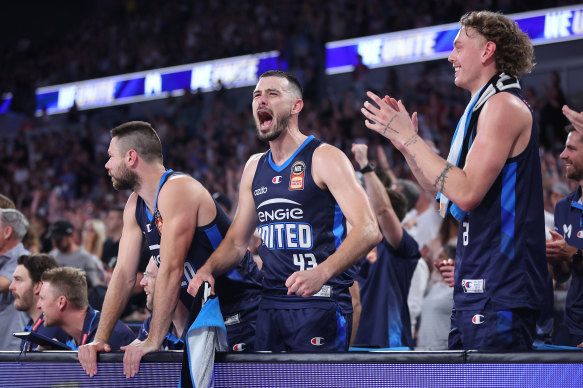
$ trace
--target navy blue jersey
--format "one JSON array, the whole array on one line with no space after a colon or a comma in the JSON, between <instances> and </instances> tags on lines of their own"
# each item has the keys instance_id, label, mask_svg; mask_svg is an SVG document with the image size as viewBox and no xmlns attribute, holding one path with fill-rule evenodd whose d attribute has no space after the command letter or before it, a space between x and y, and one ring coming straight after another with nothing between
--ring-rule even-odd
<instances>
[{"instance_id":1,"label":"navy blue jersey","mask_svg":"<svg viewBox=\"0 0 583 388\"><path fill-rule=\"evenodd\" d=\"M185 340L187 329L186 327L180 338L176 337L174 333L174 326L175 325L171 324L170 328L163 341L161 346L161 350L180 350L184 349ZM147 339L149 334L152 315L150 315L144 322L141 327L138 334L137 338L143 341Z\"/></svg>"},{"instance_id":2,"label":"navy blue jersey","mask_svg":"<svg viewBox=\"0 0 583 388\"><path fill-rule=\"evenodd\" d=\"M479 205L474 209L468 212L460 224L455 269L454 302L456 310L470 310L483 308L488 300L491 300L495 311L519 308L527 308L537 310L543 309L548 275L545 249L543 195L536 121L533 116L533 124L528 145L521 154L506 160L505 165Z\"/></svg>"},{"instance_id":3,"label":"navy blue jersey","mask_svg":"<svg viewBox=\"0 0 583 388\"><path fill-rule=\"evenodd\" d=\"M25 331L31 332L35 332L49 338L54 339L64 344L68 341L69 337L67 333L57 326L49 327L44 326L44 314L41 314L39 318L34 322L31 318L25 328ZM33 343L27 340L22 339L21 350L30 351L36 351L38 348L38 344Z\"/></svg>"},{"instance_id":4,"label":"navy blue jersey","mask_svg":"<svg viewBox=\"0 0 583 388\"><path fill-rule=\"evenodd\" d=\"M257 229L263 241L258 250L262 260L264 277L263 283L264 291L263 303L268 303L271 299L274 303L287 302L288 306L297 302L304 306L306 302L314 304L333 301L339 304L343 312L352 312L351 298L348 289L353 281L348 272L330 279L316 296L305 298L295 295L287 295L286 279L294 272L314 268L333 254L346 236L345 218L339 206L330 192L319 188L314 181L312 175L312 157L315 149L323 143L310 135L289 159L279 166L273 162L270 150L260 157L252 184L252 190L259 222Z\"/></svg>"},{"instance_id":5,"label":"navy blue jersey","mask_svg":"<svg viewBox=\"0 0 583 388\"><path fill-rule=\"evenodd\" d=\"M85 318L82 331L81 343L77 344L71 336L66 343L72 350L78 350L78 346L87 344L93 341L99 324L101 313L89 306ZM118 320L114 327L108 342L112 351L119 350L121 346L124 346L129 344L135 340L136 336L132 330L126 325L122 321Z\"/></svg>"},{"instance_id":6,"label":"navy blue jersey","mask_svg":"<svg viewBox=\"0 0 583 388\"><path fill-rule=\"evenodd\" d=\"M418 243L403 229L403 237L396 250L383 238L379 244L362 260L358 279L359 281L362 308L358 330L355 340L356 345L386 348L391 347L415 347L411 332L410 315L407 300L413 274L417 265L420 255Z\"/></svg>"},{"instance_id":7,"label":"navy blue jersey","mask_svg":"<svg viewBox=\"0 0 583 388\"><path fill-rule=\"evenodd\" d=\"M581 187L562 199L556 204L555 211L555 230L562 235L568 244L579 249L583 250L583 206L579 201L581 197ZM572 280L567 295L565 311L566 322L570 333L574 334L583 335L583 273L571 268Z\"/></svg>"},{"instance_id":8,"label":"navy blue jersey","mask_svg":"<svg viewBox=\"0 0 583 388\"><path fill-rule=\"evenodd\" d=\"M221 310L224 317L246 311L256 309L260 297L261 275L250 253L248 251L237 267L228 273L216 278L215 285L215 291L221 302ZM185 259L183 277L181 282L179 298L189 310L195 298L187 292L188 284L197 271L220 244L231 223L230 218L218 204L214 202L216 209L216 218L207 225L197 227ZM163 230L163 220L156 208L154 215L150 214L145 203L142 198L138 197L136 207L136 220L144 234L151 253L158 266L164 258L160 258L160 243ZM171 175L182 174L169 170L162 176L158 192Z\"/></svg>"}]
</instances>

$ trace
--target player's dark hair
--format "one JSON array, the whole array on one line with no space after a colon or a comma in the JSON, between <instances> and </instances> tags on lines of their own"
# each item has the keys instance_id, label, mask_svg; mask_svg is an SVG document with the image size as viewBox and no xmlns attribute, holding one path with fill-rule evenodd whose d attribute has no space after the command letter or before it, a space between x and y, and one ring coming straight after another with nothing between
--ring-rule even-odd
<instances>
[{"instance_id":1,"label":"player's dark hair","mask_svg":"<svg viewBox=\"0 0 583 388\"><path fill-rule=\"evenodd\" d=\"M23 255L19 256L17 260L18 265L23 265L28 271L33 284L41 281L42 274L47 270L58 267L59 265L57 261L51 255L44 253L38 253L40 254Z\"/></svg>"},{"instance_id":2,"label":"player's dark hair","mask_svg":"<svg viewBox=\"0 0 583 388\"><path fill-rule=\"evenodd\" d=\"M270 70L263 73L259 78L272 77L276 77L283 78L287 79L290 85L298 94L300 99L303 99L303 89L298 79L291 73L279 70Z\"/></svg>"},{"instance_id":3,"label":"player's dark hair","mask_svg":"<svg viewBox=\"0 0 583 388\"><path fill-rule=\"evenodd\" d=\"M139 121L132 121L123 124L112 129L110 132L112 138L118 137L118 146L123 155L130 149L135 150L141 158L148 162L163 162L162 149L160 138L150 123Z\"/></svg>"},{"instance_id":4,"label":"player's dark hair","mask_svg":"<svg viewBox=\"0 0 583 388\"><path fill-rule=\"evenodd\" d=\"M405 216L407 212L408 202L405 196L401 193L395 190L391 189L386 189L388 195L392 206L399 220L402 221Z\"/></svg>"}]
</instances>

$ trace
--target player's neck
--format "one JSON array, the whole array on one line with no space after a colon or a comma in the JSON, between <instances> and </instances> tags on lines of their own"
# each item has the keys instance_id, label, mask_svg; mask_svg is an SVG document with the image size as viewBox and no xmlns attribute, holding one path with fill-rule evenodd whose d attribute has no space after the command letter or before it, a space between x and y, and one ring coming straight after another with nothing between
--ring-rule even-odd
<instances>
[{"instance_id":1,"label":"player's neck","mask_svg":"<svg viewBox=\"0 0 583 388\"><path fill-rule=\"evenodd\" d=\"M285 131L275 140L270 142L270 147L272 159L275 164L279 165L283 163L293 155L302 143L306 140L307 136L301 133L297 127L298 126L293 127L291 126Z\"/></svg>"},{"instance_id":2,"label":"player's neck","mask_svg":"<svg viewBox=\"0 0 583 388\"><path fill-rule=\"evenodd\" d=\"M31 317L33 324L37 321L42 313L42 311L36 307L38 301L38 297L35 301L34 299L34 304L27 312L30 317Z\"/></svg>"},{"instance_id":3,"label":"player's neck","mask_svg":"<svg viewBox=\"0 0 583 388\"><path fill-rule=\"evenodd\" d=\"M77 345L80 345L82 340L83 328L85 320L88 310L75 310L70 312L63 321L64 325L60 328L76 340Z\"/></svg>"},{"instance_id":4,"label":"player's neck","mask_svg":"<svg viewBox=\"0 0 583 388\"><path fill-rule=\"evenodd\" d=\"M145 169L140 175L140 187L135 191L146 203L151 212L153 211L160 184L160 181L165 171L164 165L160 165L152 166Z\"/></svg>"},{"instance_id":5,"label":"player's neck","mask_svg":"<svg viewBox=\"0 0 583 388\"><path fill-rule=\"evenodd\" d=\"M472 101L474 98L488 82L498 71L494 68L488 68L483 70L481 74L476 80L468 89L471 94Z\"/></svg>"}]
</instances>

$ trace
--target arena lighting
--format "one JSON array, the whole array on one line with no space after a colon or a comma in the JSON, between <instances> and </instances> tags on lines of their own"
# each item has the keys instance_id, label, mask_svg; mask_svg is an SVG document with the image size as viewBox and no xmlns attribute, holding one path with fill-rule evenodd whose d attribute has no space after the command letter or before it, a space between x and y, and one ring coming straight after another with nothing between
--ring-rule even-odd
<instances>
[{"instance_id":1,"label":"arena lighting","mask_svg":"<svg viewBox=\"0 0 583 388\"><path fill-rule=\"evenodd\" d=\"M76 101L79 110L96 108L140 102L150 100L183 95L185 89L194 90L200 89L205 92L216 90L223 87L228 89L255 85L263 72L274 69L287 69L287 63L279 61L279 51L268 52L157 69L71 83L37 88L36 93L36 115L40 116L44 107L48 115L67 112ZM9 111L12 95L5 95L0 101L0 115Z\"/></svg>"},{"instance_id":2,"label":"arena lighting","mask_svg":"<svg viewBox=\"0 0 583 388\"><path fill-rule=\"evenodd\" d=\"M459 23L448 24L378 35L326 43L326 73L330 75L354 71L357 55L361 55L363 63L370 68L377 68L417 62L429 61L448 57L453 47L453 42L459 30ZM579 39L583 39L583 4L574 6L555 8L508 15L512 19L516 21L522 30L528 33L534 45L541 45Z\"/></svg>"}]
</instances>

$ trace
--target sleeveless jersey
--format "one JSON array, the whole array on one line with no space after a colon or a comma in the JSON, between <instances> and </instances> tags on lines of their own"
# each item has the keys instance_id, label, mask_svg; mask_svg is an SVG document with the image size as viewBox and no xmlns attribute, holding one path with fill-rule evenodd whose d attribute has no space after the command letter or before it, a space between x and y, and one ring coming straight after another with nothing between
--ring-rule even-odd
<instances>
[{"instance_id":1,"label":"sleeveless jersey","mask_svg":"<svg viewBox=\"0 0 583 388\"><path fill-rule=\"evenodd\" d=\"M227 274L217 277L215 281L215 291L221 302L221 310L224 317L256 309L260 299L261 275L251 255L248 251L240 264ZM215 219L207 225L197 227L185 259L183 276L181 281L179 298L189 310L195 298L187 292L188 284L198 270L219 245L231 224L231 220L221 207L213 199L217 214ZM161 233L163 233L163 221L157 209L157 197L154 215L150 214L145 203L142 198L138 196L136 207L136 219L145 237L151 253L158 266L164 258L160 258L160 249ZM168 169L160 181L158 193L170 176L181 174Z\"/></svg>"},{"instance_id":2,"label":"sleeveless jersey","mask_svg":"<svg viewBox=\"0 0 583 388\"><path fill-rule=\"evenodd\" d=\"M321 303L328 304L334 300L345 313L352 312L351 298L348 289L353 281L348 271L330 279L316 295L308 298L287 294L286 280L293 272L313 269L333 254L346 236L346 220L339 206L330 192L319 188L314 181L312 175L312 157L315 150L323 142L310 135L289 159L279 166L273 162L270 150L260 157L252 184L252 188L258 219L258 231L263 241L258 250L263 262L263 298L262 305L278 308L285 301L287 308L307 306L306 303L314 305Z\"/></svg>"},{"instance_id":3,"label":"sleeveless jersey","mask_svg":"<svg viewBox=\"0 0 583 388\"><path fill-rule=\"evenodd\" d=\"M490 299L495 311L519 308L543 309L548 273L546 262L542 183L538 142L538 130L534 116L529 143L522 153L507 160L502 170L481 202L476 208L468 212L460 224L455 265L454 301L456 310L482 309ZM475 138L476 125L472 129ZM524 100L517 93L511 93Z\"/></svg>"},{"instance_id":4,"label":"sleeveless jersey","mask_svg":"<svg viewBox=\"0 0 583 388\"><path fill-rule=\"evenodd\" d=\"M583 250L583 206L579 201L581 197L581 186L579 188L560 200L555 207L555 230L562 235L566 242L570 245L578 249ZM578 335L583 335L583 274L574 267L571 268L572 280L567 293L565 312L565 318L570 333Z\"/></svg>"}]
</instances>

